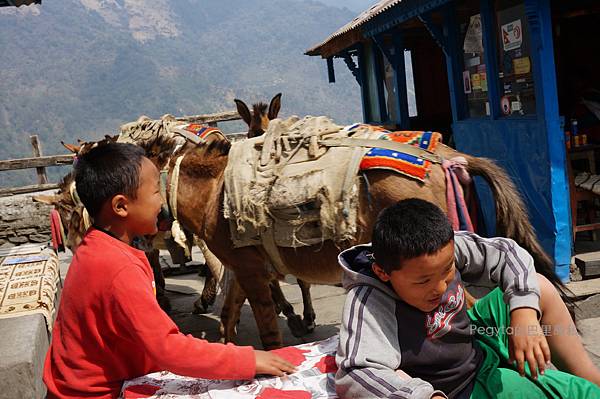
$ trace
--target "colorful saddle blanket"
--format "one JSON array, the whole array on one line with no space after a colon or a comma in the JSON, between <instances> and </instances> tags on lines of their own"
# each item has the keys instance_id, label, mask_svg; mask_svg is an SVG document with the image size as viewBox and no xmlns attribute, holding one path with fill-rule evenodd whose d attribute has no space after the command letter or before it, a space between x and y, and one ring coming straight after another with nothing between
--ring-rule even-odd
<instances>
[{"instance_id":1,"label":"colorful saddle blanket","mask_svg":"<svg viewBox=\"0 0 600 399\"><path fill-rule=\"evenodd\" d=\"M359 170L382 169L392 170L423 182L428 175L431 166L431 162L416 156L392 150L380 148L373 148L366 153L361 162ZM393 132L370 126L371 130L382 131L378 139L398 142L411 145L429 151L434 152L442 137L441 133L426 131L399 131Z\"/></svg>"},{"instance_id":2,"label":"colorful saddle blanket","mask_svg":"<svg viewBox=\"0 0 600 399\"><path fill-rule=\"evenodd\" d=\"M180 125L175 128L179 129L184 130L193 134L203 140L207 140L205 139L212 134L217 133L222 135L221 131L215 127L207 126L195 123Z\"/></svg>"}]
</instances>

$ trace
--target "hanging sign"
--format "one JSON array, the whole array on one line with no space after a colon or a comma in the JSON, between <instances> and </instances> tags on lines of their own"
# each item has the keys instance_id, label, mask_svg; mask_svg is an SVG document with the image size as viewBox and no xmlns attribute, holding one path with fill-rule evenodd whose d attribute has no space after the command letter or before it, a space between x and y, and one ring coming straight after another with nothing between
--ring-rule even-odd
<instances>
[{"instance_id":1,"label":"hanging sign","mask_svg":"<svg viewBox=\"0 0 600 399\"><path fill-rule=\"evenodd\" d=\"M522 36L523 36L521 20L519 19L514 21L507 24L501 26L501 31L504 51L508 51L520 48L522 43Z\"/></svg>"},{"instance_id":2,"label":"hanging sign","mask_svg":"<svg viewBox=\"0 0 600 399\"><path fill-rule=\"evenodd\" d=\"M480 90L482 89L481 82L481 77L479 73L476 73L471 75L471 82L472 90Z\"/></svg>"},{"instance_id":3,"label":"hanging sign","mask_svg":"<svg viewBox=\"0 0 600 399\"><path fill-rule=\"evenodd\" d=\"M463 45L463 51L466 53L483 53L482 34L482 30L481 17L479 13L470 17L469 26L468 26Z\"/></svg>"},{"instance_id":4,"label":"hanging sign","mask_svg":"<svg viewBox=\"0 0 600 399\"><path fill-rule=\"evenodd\" d=\"M487 76L486 72L482 72L481 74L480 72L481 87L482 91L486 92L488 91Z\"/></svg>"},{"instance_id":5,"label":"hanging sign","mask_svg":"<svg viewBox=\"0 0 600 399\"><path fill-rule=\"evenodd\" d=\"M517 58L513 59L513 63L514 73L517 74L526 74L530 73L531 69L531 63L529 57L523 57L521 58Z\"/></svg>"},{"instance_id":6,"label":"hanging sign","mask_svg":"<svg viewBox=\"0 0 600 399\"><path fill-rule=\"evenodd\" d=\"M487 79L486 68L486 64L482 64L477 67L477 70L480 77L480 82L481 90L485 92L489 91L488 90Z\"/></svg>"},{"instance_id":7,"label":"hanging sign","mask_svg":"<svg viewBox=\"0 0 600 399\"><path fill-rule=\"evenodd\" d=\"M469 94L472 93L471 82L471 78L470 73L467 69L466 71L463 71L463 80L464 92L465 94Z\"/></svg>"}]
</instances>

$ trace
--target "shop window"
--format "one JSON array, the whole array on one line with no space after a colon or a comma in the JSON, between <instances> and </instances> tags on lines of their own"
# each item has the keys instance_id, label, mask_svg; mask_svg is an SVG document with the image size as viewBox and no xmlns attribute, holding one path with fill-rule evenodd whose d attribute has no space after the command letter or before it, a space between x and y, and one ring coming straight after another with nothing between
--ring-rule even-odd
<instances>
[{"instance_id":1,"label":"shop window","mask_svg":"<svg viewBox=\"0 0 600 399\"><path fill-rule=\"evenodd\" d=\"M382 56L382 61L383 71L382 75L384 80L384 95L388 119L392 121L399 121L397 94L397 88L394 67L385 56ZM390 51L393 56L394 50L392 47Z\"/></svg>"},{"instance_id":2,"label":"shop window","mask_svg":"<svg viewBox=\"0 0 600 399\"><path fill-rule=\"evenodd\" d=\"M409 117L414 117L418 116L418 113L416 99L414 79L412 61L412 54L410 50L404 50L404 58L406 74L406 87L407 91L408 113Z\"/></svg>"},{"instance_id":3,"label":"shop window","mask_svg":"<svg viewBox=\"0 0 600 399\"><path fill-rule=\"evenodd\" d=\"M536 104L529 27L525 12L525 7L523 1L507 0L497 0L495 4L496 18L496 30L498 54L498 65L500 89L500 111L502 116L518 116L536 114Z\"/></svg>"},{"instance_id":4,"label":"shop window","mask_svg":"<svg viewBox=\"0 0 600 399\"><path fill-rule=\"evenodd\" d=\"M484 117L490 114L490 107L488 99L488 81L485 60L485 51L483 41L483 34L481 18L478 2L469 1L465 3L466 8L459 17L462 48L463 54L462 89L466 98L467 110L467 117Z\"/></svg>"},{"instance_id":5,"label":"shop window","mask_svg":"<svg viewBox=\"0 0 600 399\"><path fill-rule=\"evenodd\" d=\"M383 72L382 75L384 79L384 94L388 118L389 122L400 122L400 117L398 114L398 108L397 103L398 99L397 94L398 87L396 81L395 71L392 65L386 57L382 57ZM410 50L404 50L403 53L405 68L405 78L408 109L408 113L409 117L414 117L418 115L416 102L415 89L412 64L412 56ZM396 48L390 48L390 54L393 55Z\"/></svg>"},{"instance_id":6,"label":"shop window","mask_svg":"<svg viewBox=\"0 0 600 399\"><path fill-rule=\"evenodd\" d=\"M366 111L367 122L380 122L382 121L379 103L379 90L376 71L377 61L375 58L375 53L373 49L374 44L368 41L365 45L363 53L364 65L364 75L366 78L366 87L363 88L365 96L364 106Z\"/></svg>"},{"instance_id":7,"label":"shop window","mask_svg":"<svg viewBox=\"0 0 600 399\"><path fill-rule=\"evenodd\" d=\"M383 81L384 96L387 114L387 122L394 123L400 123L400 116L398 112L398 98L397 93L398 89L396 72L393 66L385 56L381 55L381 61L382 69L381 74ZM418 115L416 102L415 89L412 64L412 59L410 50L403 50L404 63L405 67L405 79L408 108L408 117L414 117ZM396 49L393 47L389 48L390 55L394 56Z\"/></svg>"}]
</instances>

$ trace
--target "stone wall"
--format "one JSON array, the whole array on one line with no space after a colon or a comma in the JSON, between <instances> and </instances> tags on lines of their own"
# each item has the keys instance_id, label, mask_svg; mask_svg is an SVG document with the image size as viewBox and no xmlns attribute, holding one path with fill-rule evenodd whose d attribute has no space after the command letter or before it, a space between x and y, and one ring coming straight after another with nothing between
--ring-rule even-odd
<instances>
[{"instance_id":1,"label":"stone wall","mask_svg":"<svg viewBox=\"0 0 600 399\"><path fill-rule=\"evenodd\" d=\"M52 190L48 192L25 194L4 197L0 197L0 247L7 247L29 243L44 243L50 241L51 237L49 215L53 207L49 205L41 203L33 202L32 196L42 194L53 194Z\"/></svg>"}]
</instances>

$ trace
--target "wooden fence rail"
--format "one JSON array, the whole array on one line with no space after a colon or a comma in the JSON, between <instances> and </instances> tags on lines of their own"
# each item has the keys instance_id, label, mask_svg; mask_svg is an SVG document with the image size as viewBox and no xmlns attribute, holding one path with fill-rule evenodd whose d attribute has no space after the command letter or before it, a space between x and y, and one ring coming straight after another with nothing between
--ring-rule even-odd
<instances>
[{"instance_id":1,"label":"wooden fence rail","mask_svg":"<svg viewBox=\"0 0 600 399\"><path fill-rule=\"evenodd\" d=\"M11 195L56 189L60 186L55 183L48 183L45 168L51 166L59 166L72 164L74 159L74 154L61 155L43 156L40 142L37 135L32 135L30 138L33 151L33 157L7 160L0 160L0 171L18 170L35 168L38 176L38 184L19 187L5 188L0 188L0 197ZM240 120L241 118L237 111L227 111L219 113L178 117L175 119L183 122L205 124L216 127L218 122L222 122ZM244 138L247 133L226 134L230 139L234 140Z\"/></svg>"},{"instance_id":2,"label":"wooden fence rail","mask_svg":"<svg viewBox=\"0 0 600 399\"><path fill-rule=\"evenodd\" d=\"M35 168L41 168L51 166L56 166L73 164L74 154L70 154L68 155L59 155L25 158L0 161L0 171L17 170Z\"/></svg>"}]
</instances>

